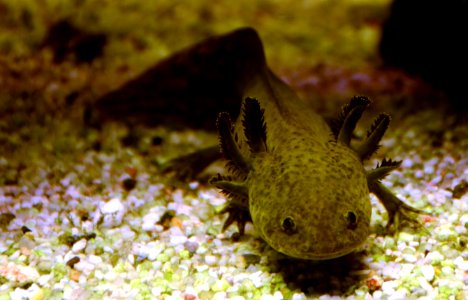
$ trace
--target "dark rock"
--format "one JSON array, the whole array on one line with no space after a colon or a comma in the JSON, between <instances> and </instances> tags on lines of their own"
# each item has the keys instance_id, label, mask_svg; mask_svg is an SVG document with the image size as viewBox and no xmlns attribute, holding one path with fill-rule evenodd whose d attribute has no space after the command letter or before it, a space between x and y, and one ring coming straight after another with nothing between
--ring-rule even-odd
<instances>
[{"instance_id":1,"label":"dark rock","mask_svg":"<svg viewBox=\"0 0 468 300\"><path fill-rule=\"evenodd\" d=\"M87 115L85 119L98 123L108 119L151 125L164 124L176 129L189 127L215 130L215 122L218 111L227 111L234 117L238 115L241 101L242 92L246 84L266 63L262 43L256 31L250 28L243 28L224 35L209 38L197 44L179 52L160 62L118 89L103 96L96 101L94 111L99 117ZM95 124L89 124L95 126L100 126Z\"/></svg>"},{"instance_id":2,"label":"dark rock","mask_svg":"<svg viewBox=\"0 0 468 300\"><path fill-rule=\"evenodd\" d=\"M441 1L409 0L394 0L391 6L390 15L384 24L380 44L380 53L386 65L404 69L407 73L419 76L435 87L445 92L454 110L462 114L468 111L468 91L466 87L468 80L466 73L468 69L468 1L462 0Z\"/></svg>"},{"instance_id":3,"label":"dark rock","mask_svg":"<svg viewBox=\"0 0 468 300\"><path fill-rule=\"evenodd\" d=\"M103 49L107 42L107 35L100 33L90 33L80 29L66 20L61 20L50 27L41 45L41 48L51 48L54 55L54 63L60 63L69 57L70 57L78 63L90 63L94 60L102 55Z\"/></svg>"}]
</instances>

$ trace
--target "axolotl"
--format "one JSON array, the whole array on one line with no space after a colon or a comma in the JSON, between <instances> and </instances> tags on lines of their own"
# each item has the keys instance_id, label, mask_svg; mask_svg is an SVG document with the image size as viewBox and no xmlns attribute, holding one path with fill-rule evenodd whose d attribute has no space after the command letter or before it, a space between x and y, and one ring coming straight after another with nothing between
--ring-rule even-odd
<instances>
[{"instance_id":1,"label":"axolotl","mask_svg":"<svg viewBox=\"0 0 468 300\"><path fill-rule=\"evenodd\" d=\"M389 215L387 227L399 229L400 225L407 223L418 224L417 215L422 212L402 202L379 181L400 166L400 162L385 159L372 170L366 170L362 164L379 148L379 143L389 125L390 116L382 113L376 118L367 135L358 145L351 144L354 129L363 112L371 103L365 96L354 96L331 125L315 112L283 81L271 71L267 64L262 43L256 31L251 28L243 28L233 32L206 40L168 59L120 89L102 98L98 103L104 113L113 113L121 117L133 113L151 120L174 120L178 125L182 113L189 107L188 114L194 116L192 122L204 121L197 109L215 110L227 103L227 112L220 112L216 121L221 152L216 145L174 161L169 170L195 172L220 157L220 151L227 160L227 174L214 176L210 182L228 196L228 201L221 213L228 214L223 231L236 222L240 234L244 234L245 223L251 222L262 239L277 251L293 258L316 260L333 259L355 251L365 242L370 232L371 204L369 193L374 193L383 204ZM237 108L239 112L233 122L230 117ZM182 98L197 101L182 103ZM167 101L154 101L160 98Z\"/></svg>"},{"instance_id":2,"label":"axolotl","mask_svg":"<svg viewBox=\"0 0 468 300\"><path fill-rule=\"evenodd\" d=\"M388 114L380 114L374 122L365 139L357 147L349 144L358 119L371 101L367 97L359 96L353 98L342 110L341 114L331 127L303 101L280 79L268 67L264 59L262 65L245 87L240 116L233 123L228 113L220 113L217 122L221 150L227 160L228 176L217 176L210 181L231 198L221 213L229 213L223 229L236 222L242 235L246 221L250 221L262 239L277 251L294 258L316 260L322 260L336 258L352 252L364 243L370 232L371 204L369 193L373 193L381 200L389 214L388 226L403 221L416 222L413 214L420 211L403 203L379 181L389 173L400 166L400 162L384 159L375 169L366 171L362 163L374 153L390 122Z\"/></svg>"}]
</instances>

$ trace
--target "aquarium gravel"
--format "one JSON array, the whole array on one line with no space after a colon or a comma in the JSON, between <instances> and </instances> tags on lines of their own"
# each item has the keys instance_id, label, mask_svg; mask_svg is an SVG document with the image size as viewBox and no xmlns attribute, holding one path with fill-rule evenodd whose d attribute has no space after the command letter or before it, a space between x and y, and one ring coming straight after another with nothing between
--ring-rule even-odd
<instances>
[{"instance_id":1,"label":"aquarium gravel","mask_svg":"<svg viewBox=\"0 0 468 300\"><path fill-rule=\"evenodd\" d=\"M304 262L291 262L272 250L258 238L251 226L247 227L246 235L237 241L234 227L221 233L223 217L217 214L226 200L218 191L201 180L186 184L174 182L169 176L162 176L157 168L172 156L174 148L191 149L216 140L213 134L192 131L172 132L163 128L139 130L140 139L135 147L124 146L122 140L129 131L121 124L108 124L101 135L92 128L84 131L63 119L60 123L50 120L45 134L20 148L17 153L2 153L0 160L2 186L0 190L0 299L297 299L339 297L370 299L466 299L468 278L468 196L466 192L468 169L466 125L459 125L444 131L434 141L434 134L428 124L443 123L447 120L436 111L427 110L402 119L389 130L379 154L403 160L402 167L385 179L385 184L407 203L428 213L419 217L425 230L408 229L395 236L383 234L387 215L374 196L373 233L355 259L339 261L340 267ZM25 124L21 131L1 133L1 138L11 145L27 132L36 133L45 130L40 124ZM155 136L163 139L162 145L151 145Z\"/></svg>"}]
</instances>

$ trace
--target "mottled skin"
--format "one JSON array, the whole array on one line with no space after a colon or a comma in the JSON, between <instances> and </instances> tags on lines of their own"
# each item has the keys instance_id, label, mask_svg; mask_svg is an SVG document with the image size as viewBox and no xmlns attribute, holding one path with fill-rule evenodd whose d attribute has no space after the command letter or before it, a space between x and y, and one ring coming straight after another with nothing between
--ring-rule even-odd
<instances>
[{"instance_id":1,"label":"mottled skin","mask_svg":"<svg viewBox=\"0 0 468 300\"><path fill-rule=\"evenodd\" d=\"M331 259L348 254L364 243L370 231L371 206L369 192L373 192L384 204L389 213L389 226L396 222L397 228L402 220L416 223L414 215L420 211L405 205L378 181L398 166L399 162L385 160L375 169L366 172L361 162L378 149L378 144L388 126L390 118L384 114L379 116L370 130L367 139L354 149L350 145L351 135L358 120L370 101L364 97L356 97L344 108L333 129L311 109L282 81L269 70L265 61L246 86L240 115L233 125L227 113L221 113L218 118L218 125L221 149L228 162L230 176L224 177L219 175L211 180L213 184L224 191L231 199L222 212L229 213L224 229L236 221L242 235L246 221L251 221L262 238L274 249L284 254L295 258L316 260Z\"/></svg>"}]
</instances>

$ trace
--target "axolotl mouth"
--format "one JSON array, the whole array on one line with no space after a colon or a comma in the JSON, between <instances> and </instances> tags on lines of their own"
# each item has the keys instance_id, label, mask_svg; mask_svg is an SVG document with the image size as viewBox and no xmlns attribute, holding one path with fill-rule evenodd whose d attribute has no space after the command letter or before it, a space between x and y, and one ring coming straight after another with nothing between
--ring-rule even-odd
<instances>
[{"instance_id":1,"label":"axolotl mouth","mask_svg":"<svg viewBox=\"0 0 468 300\"><path fill-rule=\"evenodd\" d=\"M301 237L300 240L297 244L293 241L285 239L281 236L277 236L274 234L269 238L265 239L268 244L275 250L290 257L299 259L316 260L325 260L337 258L352 253L361 247L365 242L367 238L368 234L363 234L360 239L355 240L354 243L348 243L340 248L320 249L325 247L317 247L317 245L323 242L310 240ZM339 238L338 235L331 244L335 244Z\"/></svg>"}]
</instances>

